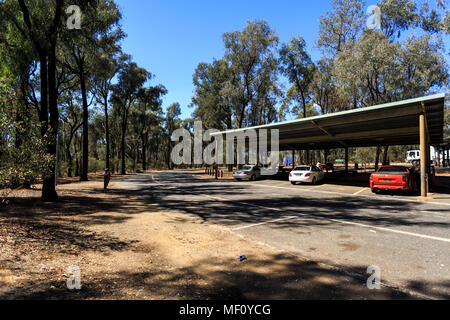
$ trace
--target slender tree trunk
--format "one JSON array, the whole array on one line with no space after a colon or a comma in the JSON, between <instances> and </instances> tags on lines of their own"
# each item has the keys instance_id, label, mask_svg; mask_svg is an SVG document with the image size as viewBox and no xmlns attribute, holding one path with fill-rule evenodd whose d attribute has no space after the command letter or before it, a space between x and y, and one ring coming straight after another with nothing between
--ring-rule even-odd
<instances>
[{"instance_id":1,"label":"slender tree trunk","mask_svg":"<svg viewBox=\"0 0 450 320\"><path fill-rule=\"evenodd\" d=\"M106 145L106 168L110 169L110 139L109 124L108 105L108 96L104 97L105 118L105 125Z\"/></svg>"},{"instance_id":2,"label":"slender tree trunk","mask_svg":"<svg viewBox=\"0 0 450 320\"><path fill-rule=\"evenodd\" d=\"M121 152L121 159L122 163L121 172L122 175L126 175L126 131L127 115L127 111L125 107L124 113L122 117L122 129Z\"/></svg>"},{"instance_id":3,"label":"slender tree trunk","mask_svg":"<svg viewBox=\"0 0 450 320\"><path fill-rule=\"evenodd\" d=\"M142 165L144 173L147 169L147 143L145 142L143 142L142 147L142 157L143 165Z\"/></svg>"},{"instance_id":4,"label":"slender tree trunk","mask_svg":"<svg viewBox=\"0 0 450 320\"><path fill-rule=\"evenodd\" d=\"M71 144L73 139L73 135L71 133L68 144L66 148L66 156L68 160L68 171L67 173L69 178L72 178L72 174L73 158L70 151Z\"/></svg>"},{"instance_id":5,"label":"slender tree trunk","mask_svg":"<svg viewBox=\"0 0 450 320\"><path fill-rule=\"evenodd\" d=\"M83 67L80 67L80 81L82 98L83 108L83 151L82 162L83 160L82 168L81 181L88 181L89 150L88 131L88 125L89 127L88 119L89 115L87 97L85 80Z\"/></svg>"},{"instance_id":6,"label":"slender tree trunk","mask_svg":"<svg viewBox=\"0 0 450 320\"><path fill-rule=\"evenodd\" d=\"M79 162L78 160L79 158L77 144L77 138L75 138L74 148L75 154L75 177L79 177L80 170L79 169Z\"/></svg>"},{"instance_id":7,"label":"slender tree trunk","mask_svg":"<svg viewBox=\"0 0 450 320\"><path fill-rule=\"evenodd\" d=\"M388 156L389 146L385 146L383 158L383 165L387 165L388 163Z\"/></svg>"},{"instance_id":8,"label":"slender tree trunk","mask_svg":"<svg viewBox=\"0 0 450 320\"><path fill-rule=\"evenodd\" d=\"M73 160L71 155L70 154L70 150L67 155L68 157L68 177L71 178L72 178L73 174L72 172Z\"/></svg>"},{"instance_id":9,"label":"slender tree trunk","mask_svg":"<svg viewBox=\"0 0 450 320\"><path fill-rule=\"evenodd\" d=\"M49 101L50 123L50 132L48 132L49 140L47 146L47 152L52 155L56 155L57 143L57 138L59 123L59 116L57 100L58 100L58 96L56 80L56 48L53 44L49 52L48 69L48 87ZM50 166L48 174L44 177L42 193L42 201L57 201L58 197L55 186L56 164L53 162Z\"/></svg>"},{"instance_id":10,"label":"slender tree trunk","mask_svg":"<svg viewBox=\"0 0 450 320\"><path fill-rule=\"evenodd\" d=\"M327 164L329 155L329 150L327 149L325 150L324 151L324 159L325 165Z\"/></svg>"},{"instance_id":11,"label":"slender tree trunk","mask_svg":"<svg viewBox=\"0 0 450 320\"><path fill-rule=\"evenodd\" d=\"M376 152L375 167L375 171L378 171L379 166L379 162L381 151L381 147L377 147Z\"/></svg>"},{"instance_id":12,"label":"slender tree trunk","mask_svg":"<svg viewBox=\"0 0 450 320\"><path fill-rule=\"evenodd\" d=\"M304 118L307 118L306 102L303 92L302 91L301 95L302 99L303 107Z\"/></svg>"}]
</instances>

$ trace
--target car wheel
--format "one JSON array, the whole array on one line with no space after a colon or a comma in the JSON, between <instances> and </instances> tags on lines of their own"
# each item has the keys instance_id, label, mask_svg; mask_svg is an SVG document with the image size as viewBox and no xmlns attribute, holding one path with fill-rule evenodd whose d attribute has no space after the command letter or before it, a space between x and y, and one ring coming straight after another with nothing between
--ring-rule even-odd
<instances>
[{"instance_id":1,"label":"car wheel","mask_svg":"<svg viewBox=\"0 0 450 320\"><path fill-rule=\"evenodd\" d=\"M239 181L243 180L241 179L235 178L237 179L234 180Z\"/></svg>"},{"instance_id":2,"label":"car wheel","mask_svg":"<svg viewBox=\"0 0 450 320\"><path fill-rule=\"evenodd\" d=\"M312 184L315 185L317 184L316 178L314 177L312 181Z\"/></svg>"},{"instance_id":3,"label":"car wheel","mask_svg":"<svg viewBox=\"0 0 450 320\"><path fill-rule=\"evenodd\" d=\"M379 194L380 191L377 189L372 189L372 192L375 194Z\"/></svg>"},{"instance_id":4,"label":"car wheel","mask_svg":"<svg viewBox=\"0 0 450 320\"><path fill-rule=\"evenodd\" d=\"M256 181L256 176L254 175L252 175L250 180L252 181Z\"/></svg>"},{"instance_id":5,"label":"car wheel","mask_svg":"<svg viewBox=\"0 0 450 320\"><path fill-rule=\"evenodd\" d=\"M292 185L296 185L297 183L292 181L291 183Z\"/></svg>"}]
</instances>

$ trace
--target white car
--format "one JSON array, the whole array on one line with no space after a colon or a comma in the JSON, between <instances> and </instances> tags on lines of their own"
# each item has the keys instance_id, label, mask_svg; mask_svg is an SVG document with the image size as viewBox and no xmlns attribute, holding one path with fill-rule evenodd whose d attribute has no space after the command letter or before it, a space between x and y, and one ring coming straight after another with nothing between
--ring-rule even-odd
<instances>
[{"instance_id":1,"label":"white car","mask_svg":"<svg viewBox=\"0 0 450 320\"><path fill-rule=\"evenodd\" d=\"M289 177L289 181L294 185L298 183L311 183L314 185L321 181L325 179L325 172L321 171L319 168L312 166L298 166L300 167L296 167L290 174Z\"/></svg>"}]
</instances>

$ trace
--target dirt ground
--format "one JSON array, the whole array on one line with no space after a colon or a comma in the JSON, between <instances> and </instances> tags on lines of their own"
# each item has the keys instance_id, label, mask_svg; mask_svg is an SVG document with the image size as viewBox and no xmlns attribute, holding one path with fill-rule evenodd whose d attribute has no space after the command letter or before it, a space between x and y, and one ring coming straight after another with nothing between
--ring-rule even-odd
<instances>
[{"instance_id":1,"label":"dirt ground","mask_svg":"<svg viewBox=\"0 0 450 320\"><path fill-rule=\"evenodd\" d=\"M389 288L373 291L367 289L365 280L349 276L335 268L304 260L241 237L222 227L204 224L199 220L176 211L167 212L161 209L158 203L145 203L123 188L119 177L114 177L108 191L103 191L103 183L100 176L95 176L88 182L81 183L74 180L67 180L57 188L61 202L54 204L40 202L40 189L15 191L7 196L3 190L3 204L0 197L0 299L140 299L159 300L200 299L204 300L265 299L410 299L408 295ZM80 267L82 290L69 290L66 283L70 273L69 266ZM238 261L240 255L246 255L247 261Z\"/></svg>"}]
</instances>

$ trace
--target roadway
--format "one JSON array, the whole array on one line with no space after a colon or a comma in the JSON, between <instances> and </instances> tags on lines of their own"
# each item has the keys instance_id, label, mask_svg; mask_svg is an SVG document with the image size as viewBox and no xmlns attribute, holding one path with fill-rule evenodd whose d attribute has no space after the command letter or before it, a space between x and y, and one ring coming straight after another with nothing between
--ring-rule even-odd
<instances>
[{"instance_id":1,"label":"roadway","mask_svg":"<svg viewBox=\"0 0 450 320\"><path fill-rule=\"evenodd\" d=\"M367 188L337 185L302 186L291 186L288 181L265 180L254 182L237 182L229 180L216 181L202 178L188 171L173 171L126 177L123 181L127 187L150 202L157 203L168 210L172 209L202 219L204 223L220 225L241 236L275 249L331 266L356 277L367 278L366 271L369 266L380 267L383 285L395 287L419 297L443 299L450 299L450 201L432 202L422 202L405 196L372 195Z\"/></svg>"}]
</instances>

